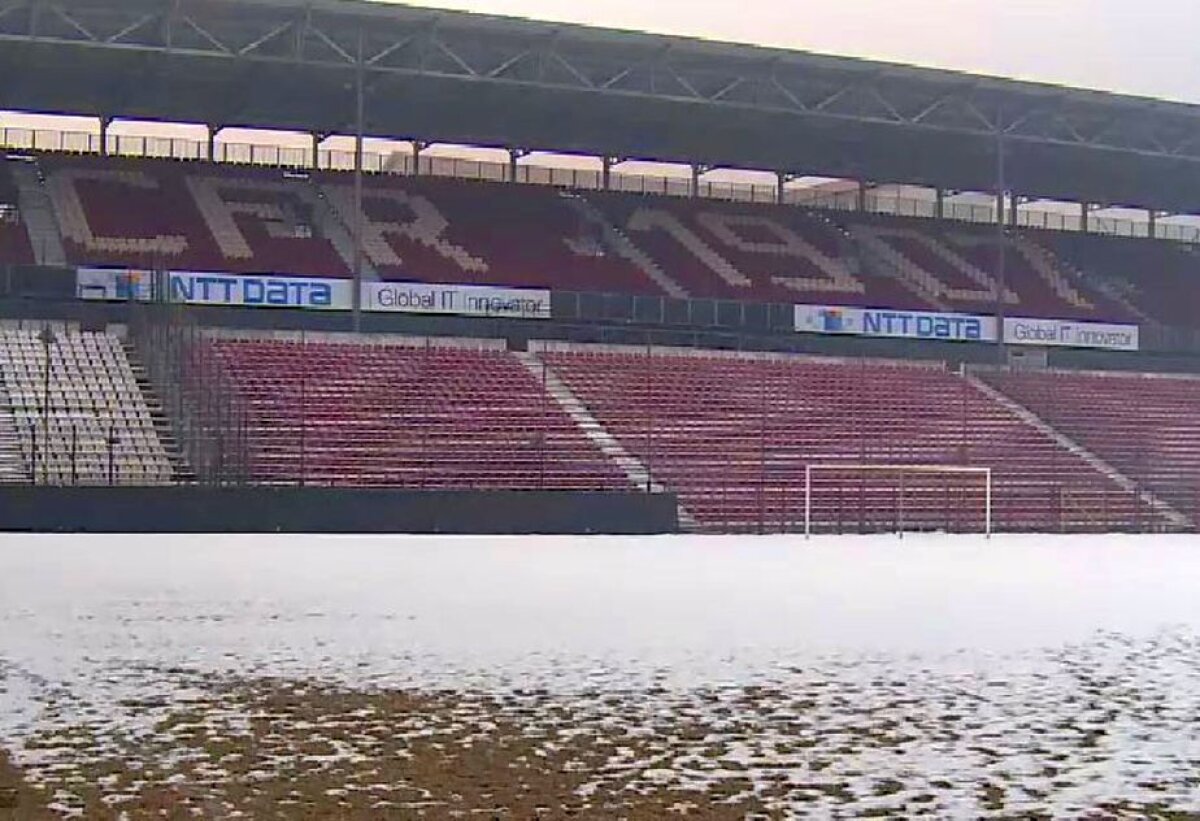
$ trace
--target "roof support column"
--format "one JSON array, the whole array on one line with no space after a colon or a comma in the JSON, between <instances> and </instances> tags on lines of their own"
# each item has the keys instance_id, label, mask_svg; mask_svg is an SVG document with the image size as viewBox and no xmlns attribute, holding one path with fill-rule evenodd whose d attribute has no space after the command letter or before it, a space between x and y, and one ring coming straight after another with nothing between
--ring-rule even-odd
<instances>
[{"instance_id":1,"label":"roof support column","mask_svg":"<svg viewBox=\"0 0 1200 821\"><path fill-rule=\"evenodd\" d=\"M112 116L102 115L99 120L99 152L101 156L108 156L108 142L109 128L113 120Z\"/></svg>"},{"instance_id":2,"label":"roof support column","mask_svg":"<svg viewBox=\"0 0 1200 821\"><path fill-rule=\"evenodd\" d=\"M776 171L776 183L775 200L777 204L784 204L786 199L786 184L792 180L796 179L796 175L788 172Z\"/></svg>"},{"instance_id":3,"label":"roof support column","mask_svg":"<svg viewBox=\"0 0 1200 821\"><path fill-rule=\"evenodd\" d=\"M859 212L866 212L867 208L867 191L868 185L866 181L858 179L856 193L856 210Z\"/></svg>"},{"instance_id":4,"label":"roof support column","mask_svg":"<svg viewBox=\"0 0 1200 821\"><path fill-rule=\"evenodd\" d=\"M1155 209L1148 209L1148 237L1152 239L1157 238L1158 217L1164 215Z\"/></svg>"},{"instance_id":5,"label":"roof support column","mask_svg":"<svg viewBox=\"0 0 1200 821\"><path fill-rule=\"evenodd\" d=\"M211 123L205 125L206 132L205 151L205 159L209 162L215 162L216 158L215 140L217 135L221 130L220 126Z\"/></svg>"},{"instance_id":6,"label":"roof support column","mask_svg":"<svg viewBox=\"0 0 1200 821\"><path fill-rule=\"evenodd\" d=\"M690 196L696 199L700 194L700 177L709 171L712 167L699 163L691 164L691 175Z\"/></svg>"},{"instance_id":7,"label":"roof support column","mask_svg":"<svg viewBox=\"0 0 1200 821\"><path fill-rule=\"evenodd\" d=\"M512 148L508 150L509 155L508 174L508 182L513 183L518 182L518 176L519 160L531 153L527 150L519 148Z\"/></svg>"},{"instance_id":8,"label":"roof support column","mask_svg":"<svg viewBox=\"0 0 1200 821\"><path fill-rule=\"evenodd\" d=\"M1092 207L1090 203L1085 201L1080 203L1080 229L1082 233L1090 233L1090 214Z\"/></svg>"},{"instance_id":9,"label":"roof support column","mask_svg":"<svg viewBox=\"0 0 1200 821\"><path fill-rule=\"evenodd\" d=\"M320 144L329 136L327 133L315 131L311 133L311 148L310 167L314 170L319 170L320 150Z\"/></svg>"},{"instance_id":10,"label":"roof support column","mask_svg":"<svg viewBox=\"0 0 1200 821\"><path fill-rule=\"evenodd\" d=\"M1021 198L1015 194L1010 195L1009 223L1010 227L1014 229L1018 227L1019 223L1019 206L1021 203Z\"/></svg>"},{"instance_id":11,"label":"roof support column","mask_svg":"<svg viewBox=\"0 0 1200 821\"><path fill-rule=\"evenodd\" d=\"M944 189L939 187L935 189L935 211L934 215L936 219L941 220L945 219L945 199L946 193Z\"/></svg>"},{"instance_id":12,"label":"roof support column","mask_svg":"<svg viewBox=\"0 0 1200 821\"><path fill-rule=\"evenodd\" d=\"M607 191L611 190L612 176L612 170L614 165L620 162L619 158L608 156L602 157L601 181L601 186L602 190Z\"/></svg>"},{"instance_id":13,"label":"roof support column","mask_svg":"<svg viewBox=\"0 0 1200 821\"><path fill-rule=\"evenodd\" d=\"M412 176L416 177L421 175L421 154L429 144L421 140L414 140L411 142L412 154L412 168L411 172Z\"/></svg>"},{"instance_id":14,"label":"roof support column","mask_svg":"<svg viewBox=\"0 0 1200 821\"><path fill-rule=\"evenodd\" d=\"M996 337L998 360L1003 365L1007 359L1007 351L1005 341L1006 307L1004 298L1007 290L1007 250L1008 238L1005 227L1005 198L1008 187L1006 168L1006 147L1002 131L996 131L996 178L995 182L996 200L995 224L996 228L996 268L995 273L996 287L995 291L996 301ZM1012 195L1014 221L1015 222L1017 197Z\"/></svg>"},{"instance_id":15,"label":"roof support column","mask_svg":"<svg viewBox=\"0 0 1200 821\"><path fill-rule=\"evenodd\" d=\"M357 57L355 67L355 83L356 111L355 120L353 210L353 256L352 327L355 334L362 331L362 302L364 246L363 181L365 116L364 31L360 24L357 40Z\"/></svg>"}]
</instances>

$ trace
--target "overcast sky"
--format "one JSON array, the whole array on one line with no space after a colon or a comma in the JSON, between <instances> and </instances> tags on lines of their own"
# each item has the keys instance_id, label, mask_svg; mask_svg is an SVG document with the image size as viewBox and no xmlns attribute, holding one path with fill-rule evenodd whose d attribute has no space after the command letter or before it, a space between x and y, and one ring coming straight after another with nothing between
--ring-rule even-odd
<instances>
[{"instance_id":1,"label":"overcast sky","mask_svg":"<svg viewBox=\"0 0 1200 821\"><path fill-rule=\"evenodd\" d=\"M744 42L902 62L1152 96L1200 103L1200 0L896 0L573 0L433 0L414 4Z\"/></svg>"}]
</instances>

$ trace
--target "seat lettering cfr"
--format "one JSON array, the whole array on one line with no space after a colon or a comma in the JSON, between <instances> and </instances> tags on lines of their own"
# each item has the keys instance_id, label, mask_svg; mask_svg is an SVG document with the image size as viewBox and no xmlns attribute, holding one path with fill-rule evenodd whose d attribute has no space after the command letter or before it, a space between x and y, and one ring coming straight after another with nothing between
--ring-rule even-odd
<instances>
[{"instance_id":1,"label":"seat lettering cfr","mask_svg":"<svg viewBox=\"0 0 1200 821\"><path fill-rule=\"evenodd\" d=\"M413 260L406 259L405 244L411 244L432 252L462 272L476 274L487 273L490 269L489 263L448 238L449 221L428 197L400 190L373 187L363 195L362 235L363 249L371 263L382 268L404 268L413 266ZM353 187L343 185L327 185L322 189L346 226L356 225ZM398 244L389 243L389 238L399 240Z\"/></svg>"},{"instance_id":2,"label":"seat lettering cfr","mask_svg":"<svg viewBox=\"0 0 1200 821\"><path fill-rule=\"evenodd\" d=\"M46 178L46 188L58 217L63 237L93 253L110 253L152 255L162 257L178 257L188 249L188 239L183 235L161 231L145 236L106 236L99 233L88 218L89 209L85 207L79 185L88 183L96 185L119 206L108 210L138 212L129 205L139 196L160 193L160 186L157 180L140 171L90 168L64 168L52 171Z\"/></svg>"},{"instance_id":3,"label":"seat lettering cfr","mask_svg":"<svg viewBox=\"0 0 1200 821\"><path fill-rule=\"evenodd\" d=\"M266 235L277 240L297 240L296 225L304 219L312 219L316 211L313 189L291 183L238 178L192 175L187 178L187 186L212 237L227 260L252 260L256 254L238 221L251 219L258 222ZM307 212L308 216L302 219L298 218L300 212Z\"/></svg>"}]
</instances>

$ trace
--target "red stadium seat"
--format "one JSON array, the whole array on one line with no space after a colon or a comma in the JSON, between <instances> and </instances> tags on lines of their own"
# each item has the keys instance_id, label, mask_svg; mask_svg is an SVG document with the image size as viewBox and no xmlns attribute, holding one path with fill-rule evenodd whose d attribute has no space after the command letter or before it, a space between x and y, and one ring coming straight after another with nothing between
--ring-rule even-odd
<instances>
[{"instance_id":1,"label":"red stadium seat","mask_svg":"<svg viewBox=\"0 0 1200 821\"><path fill-rule=\"evenodd\" d=\"M487 489L628 490L629 480L582 432L530 372L511 353L458 347L216 340L211 350L230 376L251 420L248 435L253 479L269 482L444 489Z\"/></svg>"}]
</instances>

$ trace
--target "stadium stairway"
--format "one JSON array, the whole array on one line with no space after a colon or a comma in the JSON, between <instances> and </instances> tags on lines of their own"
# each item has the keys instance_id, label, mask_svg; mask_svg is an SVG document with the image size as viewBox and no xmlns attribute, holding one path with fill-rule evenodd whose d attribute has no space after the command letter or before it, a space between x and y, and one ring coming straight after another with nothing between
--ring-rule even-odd
<instances>
[{"instance_id":1,"label":"stadium stairway","mask_svg":"<svg viewBox=\"0 0 1200 821\"><path fill-rule=\"evenodd\" d=\"M176 483L187 483L195 481L196 475L183 452L170 419L142 361L136 346L126 338L122 342L122 348L129 363L131 371L147 408L155 431L171 466L172 481Z\"/></svg>"},{"instance_id":2,"label":"stadium stairway","mask_svg":"<svg viewBox=\"0 0 1200 821\"><path fill-rule=\"evenodd\" d=\"M23 456L20 437L16 425L12 407L2 375L0 375L0 484L11 483L27 483L31 477L29 468Z\"/></svg>"},{"instance_id":3,"label":"stadium stairway","mask_svg":"<svg viewBox=\"0 0 1200 821\"><path fill-rule=\"evenodd\" d=\"M546 362L533 353L519 352L514 354L534 377L542 383L546 391L575 423L582 433L594 443L598 450L611 460L624 472L633 488L644 489L652 493L663 493L666 489L663 484L655 479L644 462L632 454L610 433L600 423ZM685 529L694 530L697 522L684 505L678 504L678 520Z\"/></svg>"},{"instance_id":4,"label":"stadium stairway","mask_svg":"<svg viewBox=\"0 0 1200 821\"><path fill-rule=\"evenodd\" d=\"M28 232L36 264L61 267L68 263L60 229L50 197L45 187L42 173L37 161L8 160L10 170L18 189L18 206Z\"/></svg>"}]
</instances>

